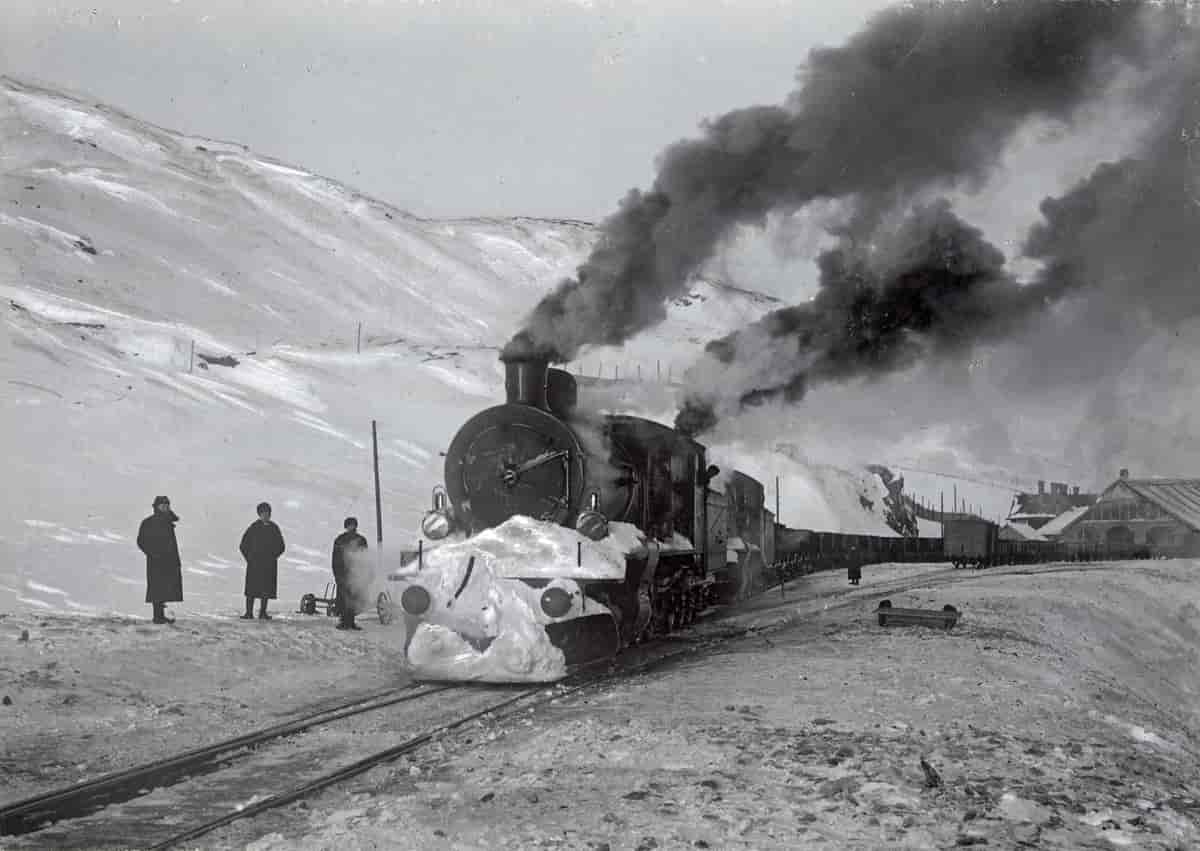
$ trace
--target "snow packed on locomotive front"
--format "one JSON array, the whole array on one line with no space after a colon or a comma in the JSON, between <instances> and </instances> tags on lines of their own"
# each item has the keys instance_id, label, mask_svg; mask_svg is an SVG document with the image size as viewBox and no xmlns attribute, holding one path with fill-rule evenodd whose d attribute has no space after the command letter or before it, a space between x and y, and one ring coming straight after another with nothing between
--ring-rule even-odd
<instances>
[{"instance_id":1,"label":"snow packed on locomotive front","mask_svg":"<svg viewBox=\"0 0 1200 851\"><path fill-rule=\"evenodd\" d=\"M530 590L544 589L526 619L537 621L571 666L614 655L621 647L690 622L715 599L714 571L724 565L726 549L710 553L705 494L717 468L705 465L705 447L669 427L642 418L578 411L575 377L535 357L507 357L505 362L506 402L480 412L465 423L452 440L445 461L445 498L435 492L435 506L421 527L429 539L459 544L499 530L529 536L537 526L512 526L515 517L543 524L540 552L553 554L546 565L513 556L524 544L490 542L486 570L492 582L518 582L525 587L504 592L510 599L528 598ZM409 587L399 599L407 620L428 618L430 594L417 577L408 574ZM584 548L596 562L595 543L613 544L610 533L619 528L624 571L583 565ZM555 526L576 536L577 564L563 558ZM478 625L459 623L449 626L479 645L491 643ZM457 594L472 581L468 569Z\"/></svg>"}]
</instances>

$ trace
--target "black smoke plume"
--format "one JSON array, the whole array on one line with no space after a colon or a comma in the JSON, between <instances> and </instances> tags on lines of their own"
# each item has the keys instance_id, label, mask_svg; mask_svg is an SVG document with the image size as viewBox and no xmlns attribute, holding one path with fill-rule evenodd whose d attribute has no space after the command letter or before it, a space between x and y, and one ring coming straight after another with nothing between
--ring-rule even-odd
<instances>
[{"instance_id":1,"label":"black smoke plume","mask_svg":"<svg viewBox=\"0 0 1200 851\"><path fill-rule=\"evenodd\" d=\"M1004 255L984 239L982 233L955 216L945 200L919 207L884 240L859 251L844 245L821 254L819 292L811 302L774 311L750 327L707 345L707 364L698 364L688 375L690 386L720 388L713 393L692 390L675 421L678 429L694 435L710 429L718 419L717 406L741 408L777 398L796 403L815 384L867 375L876 377L906 368L928 356L959 357L982 339L1007 337L1014 325L1061 291L1057 279L1023 287L1006 272Z\"/></svg>"},{"instance_id":2,"label":"black smoke plume","mask_svg":"<svg viewBox=\"0 0 1200 851\"><path fill-rule=\"evenodd\" d=\"M1031 117L1069 120L1080 103L1113 75L1121 62L1142 63L1151 49L1139 24L1141 7L1133 3L974 1L904 6L882 12L843 47L812 50L797 88L783 106L758 106L734 111L704 124L702 137L677 143L663 153L652 189L630 192L601 228L602 238L575 278L565 280L539 304L505 350L506 355L537 352L559 361L572 359L584 344L619 344L665 318L665 303L682 292L734 225L763 223L768 213L792 211L819 198L848 198L864 221L874 220L901 199L928 188L978 184L988 176L1012 135Z\"/></svg>"},{"instance_id":3,"label":"black smoke plume","mask_svg":"<svg viewBox=\"0 0 1200 851\"><path fill-rule=\"evenodd\" d=\"M710 429L726 414L776 398L792 403L821 382L880 377L929 358L962 358L977 345L1011 339L1035 319L1044 320L1048 307L1070 300L1072 309L1046 326L1047 333L1029 337L1027 386L1088 381L1115 374L1155 330L1200 316L1200 198L1196 167L1200 157L1200 49L1194 35L1162 56L1161 73L1152 73L1142 93L1158 117L1134 157L1098 166L1090 176L1060 198L1046 198L1039 207L1043 219L1033 227L1022 249L1025 256L1041 262L1041 271L1028 283L1019 282L1006 272L1004 256L952 213L946 200L920 206L897 227L885 216L865 224L858 220L841 233L841 244L820 256L820 287L813 301L774 312L748 328L708 345L704 358L688 373L689 391L675 423L693 435Z\"/></svg>"}]
</instances>

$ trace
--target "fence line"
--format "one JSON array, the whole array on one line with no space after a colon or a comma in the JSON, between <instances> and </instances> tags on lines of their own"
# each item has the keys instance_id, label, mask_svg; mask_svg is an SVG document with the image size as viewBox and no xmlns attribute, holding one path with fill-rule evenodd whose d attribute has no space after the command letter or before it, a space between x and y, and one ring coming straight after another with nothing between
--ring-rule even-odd
<instances>
[{"instance_id":1,"label":"fence line","mask_svg":"<svg viewBox=\"0 0 1200 851\"><path fill-rule=\"evenodd\" d=\"M680 385L686 366L662 359L648 360L631 358L617 359L596 358L575 360L557 366L578 378L627 383L650 383ZM346 334L336 333L330 338L319 340L290 341L283 337L272 341L264 347L269 350L280 344L316 348L345 346L356 354L361 354L379 341L395 342L402 339L393 334L381 332L372 333L366 321L358 321L345 329ZM462 350L495 349L498 355L501 347L471 344L425 343L428 347ZM259 328L255 328L253 348L236 353L240 355L264 353L263 337ZM189 372L194 369L196 362L195 341L184 335L181 340L188 349ZM234 343L239 350L243 344Z\"/></svg>"},{"instance_id":2,"label":"fence line","mask_svg":"<svg viewBox=\"0 0 1200 851\"><path fill-rule=\"evenodd\" d=\"M561 367L578 378L627 383L635 383L680 384L683 371L670 361L665 362L660 359L652 362L633 359L609 360L596 359L569 362Z\"/></svg>"}]
</instances>

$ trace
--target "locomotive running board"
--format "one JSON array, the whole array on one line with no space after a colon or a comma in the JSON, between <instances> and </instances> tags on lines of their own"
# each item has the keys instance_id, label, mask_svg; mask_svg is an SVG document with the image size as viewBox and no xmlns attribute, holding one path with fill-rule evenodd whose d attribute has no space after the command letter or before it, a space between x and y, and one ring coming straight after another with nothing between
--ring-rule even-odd
<instances>
[{"instance_id":1,"label":"locomotive running board","mask_svg":"<svg viewBox=\"0 0 1200 851\"><path fill-rule=\"evenodd\" d=\"M610 614L597 614L546 624L545 629L551 643L562 651L568 668L586 665L602 660L615 658L620 648L620 640L615 620Z\"/></svg>"}]
</instances>

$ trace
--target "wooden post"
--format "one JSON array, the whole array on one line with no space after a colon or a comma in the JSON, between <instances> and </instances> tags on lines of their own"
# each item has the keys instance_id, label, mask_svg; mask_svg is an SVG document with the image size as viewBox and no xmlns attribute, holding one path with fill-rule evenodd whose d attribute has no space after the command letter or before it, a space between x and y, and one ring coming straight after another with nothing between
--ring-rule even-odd
<instances>
[{"instance_id":1,"label":"wooden post","mask_svg":"<svg viewBox=\"0 0 1200 851\"><path fill-rule=\"evenodd\" d=\"M780 514L780 478L777 474L775 478L775 509L776 507L774 522L777 524L781 523ZM786 578L781 562L780 565L780 587L781 599L785 599L785 584ZM774 553L777 560L778 560L778 553ZM770 533L775 534L774 527Z\"/></svg>"},{"instance_id":2,"label":"wooden post","mask_svg":"<svg viewBox=\"0 0 1200 851\"><path fill-rule=\"evenodd\" d=\"M670 362L668 365L668 383L672 383L672 372L673 366Z\"/></svg>"},{"instance_id":3,"label":"wooden post","mask_svg":"<svg viewBox=\"0 0 1200 851\"><path fill-rule=\"evenodd\" d=\"M642 370L640 362L637 365L637 378L638 382L642 382Z\"/></svg>"},{"instance_id":4,"label":"wooden post","mask_svg":"<svg viewBox=\"0 0 1200 851\"><path fill-rule=\"evenodd\" d=\"M195 342L193 338L190 343L189 368L188 372L192 374L194 366L195 350Z\"/></svg>"},{"instance_id":5,"label":"wooden post","mask_svg":"<svg viewBox=\"0 0 1200 851\"><path fill-rule=\"evenodd\" d=\"M661 382L662 378L661 371L661 359L656 361L656 368L657 372L656 373L657 381Z\"/></svg>"},{"instance_id":6,"label":"wooden post","mask_svg":"<svg viewBox=\"0 0 1200 851\"><path fill-rule=\"evenodd\" d=\"M377 528L377 541L380 559L382 559L382 544L383 540L382 527L380 481L377 433L377 422L372 419L373 464L374 470L375 500Z\"/></svg>"},{"instance_id":7,"label":"wooden post","mask_svg":"<svg viewBox=\"0 0 1200 851\"><path fill-rule=\"evenodd\" d=\"M953 513L957 514L959 511L959 503L957 493L957 484L955 483L953 487Z\"/></svg>"},{"instance_id":8,"label":"wooden post","mask_svg":"<svg viewBox=\"0 0 1200 851\"><path fill-rule=\"evenodd\" d=\"M360 320L357 325L356 346L356 353L361 353L362 322Z\"/></svg>"},{"instance_id":9,"label":"wooden post","mask_svg":"<svg viewBox=\"0 0 1200 851\"><path fill-rule=\"evenodd\" d=\"M614 381L619 380L619 363L614 366Z\"/></svg>"}]
</instances>

